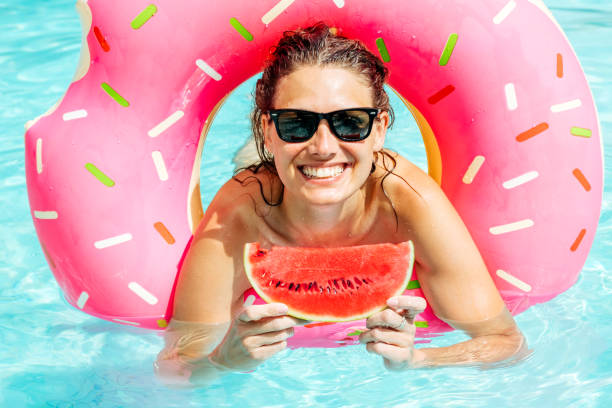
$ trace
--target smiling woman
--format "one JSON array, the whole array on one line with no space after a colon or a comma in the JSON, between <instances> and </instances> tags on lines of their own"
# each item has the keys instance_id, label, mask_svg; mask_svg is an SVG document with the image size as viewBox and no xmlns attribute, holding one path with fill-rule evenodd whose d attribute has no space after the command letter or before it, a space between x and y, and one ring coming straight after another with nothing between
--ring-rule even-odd
<instances>
[{"instance_id":1,"label":"smiling woman","mask_svg":"<svg viewBox=\"0 0 612 408\"><path fill-rule=\"evenodd\" d=\"M379 354L390 369L449 364L471 364L504 360L524 349L523 338L501 298L464 224L437 184L409 161L383 148L391 113L383 87L388 70L359 42L334 34L327 25L320 23L305 29L285 33L272 55L256 88L256 105L253 116L256 142L259 146L260 160L234 177L221 188L207 210L188 251L177 285L167 345L158 358L158 374L173 383L184 372L180 360L192 367L190 382L206 379L218 370L250 370L300 337L298 320L287 315L287 307L279 303L243 305L243 294L251 288L241 261L245 244L256 241L265 246L331 247L414 241L416 250L415 270L436 314L457 328L465 329L475 338L462 344L440 349L414 349L415 316L425 310L425 299L405 295L388 299L388 309L370 316L359 338L370 352ZM178 346L178 341L200 330L205 325L208 342L201 348L209 351L192 354L193 344ZM387 168L378 157L392 158L394 167Z\"/></svg>"}]
</instances>

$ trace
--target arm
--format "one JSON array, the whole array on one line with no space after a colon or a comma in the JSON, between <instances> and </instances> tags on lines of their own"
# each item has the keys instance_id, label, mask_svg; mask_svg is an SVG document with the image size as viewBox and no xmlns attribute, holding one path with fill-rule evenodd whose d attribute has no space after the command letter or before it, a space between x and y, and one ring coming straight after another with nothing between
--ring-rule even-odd
<instances>
[{"instance_id":1,"label":"arm","mask_svg":"<svg viewBox=\"0 0 612 408\"><path fill-rule=\"evenodd\" d=\"M225 372L251 370L268 358L286 347L286 338L293 334L293 327L298 321L286 315L287 307L281 304L243 305L242 295L249 285L244 275L242 263L244 243L257 239L252 226L245 223L241 212L252 209L252 201L235 182L230 181L220 191L211 204L189 248L180 273L175 293L173 318L165 334L165 347L159 354L154 367L158 378L167 385L187 387L207 384Z\"/></svg>"},{"instance_id":2,"label":"arm","mask_svg":"<svg viewBox=\"0 0 612 408\"><path fill-rule=\"evenodd\" d=\"M414 241L416 258L415 267L418 271L420 285L436 315L453 327L464 331L471 336L470 340L447 347L413 349L414 330L402 329L398 338L397 329L405 316L409 327L414 327L414 316L422 311L425 305L405 295L389 301L391 309L368 318L368 327L374 328L363 335L362 341L368 343L368 350L383 355L389 368L458 365L478 365L504 361L525 351L526 347L524 338L504 304L472 238L456 211L437 184L421 171L406 177L420 194L419 198L402 184L394 184L394 190L395 202L402 202L399 207L400 227L409 232L409 238Z\"/></svg>"}]
</instances>

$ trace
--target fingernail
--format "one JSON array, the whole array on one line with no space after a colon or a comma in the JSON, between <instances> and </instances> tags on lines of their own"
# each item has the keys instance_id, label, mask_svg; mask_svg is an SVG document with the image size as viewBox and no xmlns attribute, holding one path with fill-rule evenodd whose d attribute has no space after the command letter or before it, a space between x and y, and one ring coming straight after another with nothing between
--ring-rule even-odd
<instances>
[{"instance_id":1,"label":"fingernail","mask_svg":"<svg viewBox=\"0 0 612 408\"><path fill-rule=\"evenodd\" d=\"M284 313L285 315L288 311L288 309L287 305L283 304L280 304L279 307L279 313Z\"/></svg>"},{"instance_id":2,"label":"fingernail","mask_svg":"<svg viewBox=\"0 0 612 408\"><path fill-rule=\"evenodd\" d=\"M394 297L393 297L389 299L388 298L387 305L393 307L397 307L399 305L399 301L398 298Z\"/></svg>"}]
</instances>

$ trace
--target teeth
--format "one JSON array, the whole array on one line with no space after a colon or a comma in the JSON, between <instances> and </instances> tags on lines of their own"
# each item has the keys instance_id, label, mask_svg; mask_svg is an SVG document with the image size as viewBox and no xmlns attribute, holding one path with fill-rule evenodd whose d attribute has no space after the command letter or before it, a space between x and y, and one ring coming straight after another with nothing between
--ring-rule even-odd
<instances>
[{"instance_id":1,"label":"teeth","mask_svg":"<svg viewBox=\"0 0 612 408\"><path fill-rule=\"evenodd\" d=\"M303 166L301 169L306 176L310 178L321 178L334 177L340 175L344 170L344 166L338 165L339 166L327 167L313 167Z\"/></svg>"}]
</instances>

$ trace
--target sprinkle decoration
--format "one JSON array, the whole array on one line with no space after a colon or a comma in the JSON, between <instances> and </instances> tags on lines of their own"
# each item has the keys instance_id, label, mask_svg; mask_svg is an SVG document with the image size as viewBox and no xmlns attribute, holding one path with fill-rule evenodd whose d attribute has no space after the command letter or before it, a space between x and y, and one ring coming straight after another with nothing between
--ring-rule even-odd
<instances>
[{"instance_id":1,"label":"sprinkle decoration","mask_svg":"<svg viewBox=\"0 0 612 408\"><path fill-rule=\"evenodd\" d=\"M523 142L545 131L549 128L549 125L545 122L543 122L519 134L515 139L519 142Z\"/></svg>"},{"instance_id":2,"label":"sprinkle decoration","mask_svg":"<svg viewBox=\"0 0 612 408\"><path fill-rule=\"evenodd\" d=\"M570 248L571 251L574 252L577 250L583 239L586 233L586 229L582 229L579 233L574 242Z\"/></svg>"},{"instance_id":3,"label":"sprinkle decoration","mask_svg":"<svg viewBox=\"0 0 612 408\"><path fill-rule=\"evenodd\" d=\"M377 38L376 40L376 44L380 54L383 61L384 62L389 62L390 60L390 55L387 48L383 38Z\"/></svg>"},{"instance_id":4,"label":"sprinkle decoration","mask_svg":"<svg viewBox=\"0 0 612 408\"><path fill-rule=\"evenodd\" d=\"M231 19L230 17L230 24L235 28L238 33L240 33L242 37L248 41L252 41L254 37L253 36L237 19L232 17Z\"/></svg>"},{"instance_id":5,"label":"sprinkle decoration","mask_svg":"<svg viewBox=\"0 0 612 408\"><path fill-rule=\"evenodd\" d=\"M441 66L445 66L447 65L452 54L458 39L458 34L454 33L452 33L449 37L439 61L439 65Z\"/></svg>"},{"instance_id":6,"label":"sprinkle decoration","mask_svg":"<svg viewBox=\"0 0 612 408\"><path fill-rule=\"evenodd\" d=\"M455 88L453 85L447 85L447 86L443 88L428 98L428 102L431 104L436 104L447 96L454 92Z\"/></svg>"},{"instance_id":7,"label":"sprinkle decoration","mask_svg":"<svg viewBox=\"0 0 612 408\"><path fill-rule=\"evenodd\" d=\"M111 179L104 173L100 170L93 164L88 162L85 166L86 169L93 175L102 183L106 186L111 187L115 186L115 182Z\"/></svg>"},{"instance_id":8,"label":"sprinkle decoration","mask_svg":"<svg viewBox=\"0 0 612 408\"><path fill-rule=\"evenodd\" d=\"M142 27L145 23L149 21L157 11L157 7L153 4L151 4L144 9L131 23L131 27L136 30Z\"/></svg>"},{"instance_id":9,"label":"sprinkle decoration","mask_svg":"<svg viewBox=\"0 0 612 408\"><path fill-rule=\"evenodd\" d=\"M94 28L94 34L103 51L108 52L110 51L110 47L103 35L100 29L96 26Z\"/></svg>"}]
</instances>

